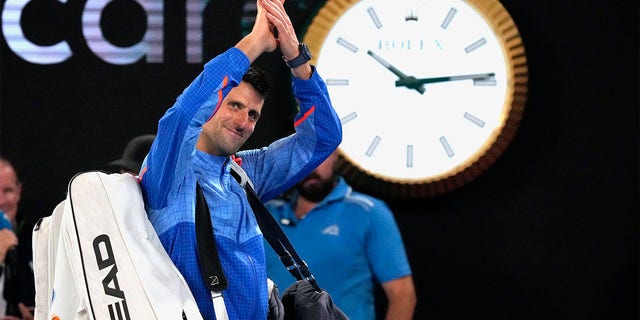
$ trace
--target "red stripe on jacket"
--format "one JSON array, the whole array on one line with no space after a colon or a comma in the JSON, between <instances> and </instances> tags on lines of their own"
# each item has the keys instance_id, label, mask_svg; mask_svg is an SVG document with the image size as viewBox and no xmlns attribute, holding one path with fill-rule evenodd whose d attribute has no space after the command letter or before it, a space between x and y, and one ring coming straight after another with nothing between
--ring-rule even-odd
<instances>
[{"instance_id":1,"label":"red stripe on jacket","mask_svg":"<svg viewBox=\"0 0 640 320\"><path fill-rule=\"evenodd\" d=\"M313 106L306 112L305 112L301 118L294 122L294 127L298 126L301 123L309 117L315 110L315 106Z\"/></svg>"},{"instance_id":2,"label":"red stripe on jacket","mask_svg":"<svg viewBox=\"0 0 640 320\"><path fill-rule=\"evenodd\" d=\"M222 87L221 89L217 91L218 98L218 102L210 118L207 119L207 122L213 117L220 106L223 100L223 89L227 86L228 82L228 76L225 76L223 79Z\"/></svg>"}]
</instances>

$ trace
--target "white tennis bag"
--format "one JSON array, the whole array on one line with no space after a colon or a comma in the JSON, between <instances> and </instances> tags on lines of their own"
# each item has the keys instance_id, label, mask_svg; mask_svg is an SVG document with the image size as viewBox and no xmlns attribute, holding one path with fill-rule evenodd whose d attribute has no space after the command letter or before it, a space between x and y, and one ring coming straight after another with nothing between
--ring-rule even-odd
<instances>
[{"instance_id":1,"label":"white tennis bag","mask_svg":"<svg viewBox=\"0 0 640 320\"><path fill-rule=\"evenodd\" d=\"M35 226L33 234L33 259L36 287L35 320L61 319L90 319L94 320L111 319L127 320L132 319L203 319L184 279L164 249L147 217L139 185L135 177L129 174L107 174L96 170L75 175L69 183L67 198L58 205L50 216L45 217Z\"/></svg>"}]
</instances>

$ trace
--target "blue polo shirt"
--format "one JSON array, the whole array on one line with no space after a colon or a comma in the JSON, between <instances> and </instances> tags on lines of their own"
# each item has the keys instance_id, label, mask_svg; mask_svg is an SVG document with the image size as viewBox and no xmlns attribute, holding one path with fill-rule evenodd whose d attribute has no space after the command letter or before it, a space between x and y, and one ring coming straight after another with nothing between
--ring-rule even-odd
<instances>
[{"instance_id":1,"label":"blue polo shirt","mask_svg":"<svg viewBox=\"0 0 640 320\"><path fill-rule=\"evenodd\" d=\"M290 203L280 200L273 200L267 203L268 208L279 223L302 259L306 261L321 287L331 295L336 305L352 320L375 318L374 292L373 279L381 283L409 275L411 271L399 230L392 213L383 201L354 191L341 177L336 188L301 220L297 219L293 210L294 200ZM281 293L296 280L284 267L273 249L265 241L265 247L268 275L278 286Z\"/></svg>"}]
</instances>

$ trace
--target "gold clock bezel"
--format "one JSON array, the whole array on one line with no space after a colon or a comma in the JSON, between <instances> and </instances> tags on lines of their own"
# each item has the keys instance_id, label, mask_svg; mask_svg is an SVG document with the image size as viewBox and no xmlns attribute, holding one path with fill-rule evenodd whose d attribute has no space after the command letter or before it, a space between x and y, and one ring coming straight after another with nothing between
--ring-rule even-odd
<instances>
[{"instance_id":1,"label":"gold clock bezel","mask_svg":"<svg viewBox=\"0 0 640 320\"><path fill-rule=\"evenodd\" d=\"M373 195L395 198L415 198L439 195L456 189L474 180L488 169L502 154L515 135L525 109L528 87L528 72L527 61L523 42L516 25L509 13L498 0L463 0L481 14L498 39L507 62L508 91L503 108L501 124L478 150L469 159L452 169L437 176L414 180L387 176L371 171L352 160L340 149L339 171L348 182L358 189ZM317 64L317 57L326 38L337 22L350 8L361 0L328 0L318 11L307 28L303 41L307 44L312 54L311 64Z\"/></svg>"}]
</instances>

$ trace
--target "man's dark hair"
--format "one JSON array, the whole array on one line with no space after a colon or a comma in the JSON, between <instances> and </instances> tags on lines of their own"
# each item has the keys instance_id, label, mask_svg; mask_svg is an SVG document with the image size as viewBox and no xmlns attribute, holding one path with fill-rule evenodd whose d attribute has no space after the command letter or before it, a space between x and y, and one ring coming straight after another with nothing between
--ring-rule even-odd
<instances>
[{"instance_id":1,"label":"man's dark hair","mask_svg":"<svg viewBox=\"0 0 640 320\"><path fill-rule=\"evenodd\" d=\"M266 74L263 70L258 68L254 66L250 66L247 72L243 75L242 81L249 83L262 97L266 98L269 92L270 88L269 80Z\"/></svg>"}]
</instances>

